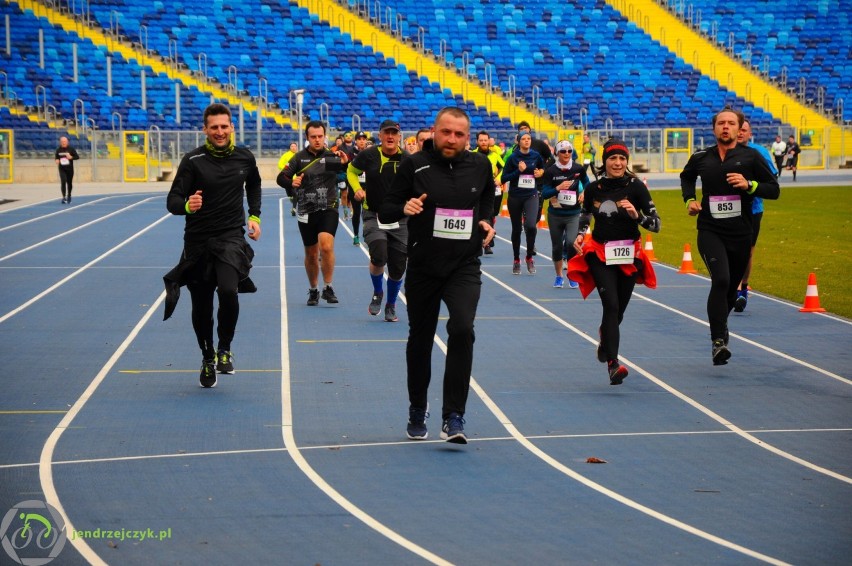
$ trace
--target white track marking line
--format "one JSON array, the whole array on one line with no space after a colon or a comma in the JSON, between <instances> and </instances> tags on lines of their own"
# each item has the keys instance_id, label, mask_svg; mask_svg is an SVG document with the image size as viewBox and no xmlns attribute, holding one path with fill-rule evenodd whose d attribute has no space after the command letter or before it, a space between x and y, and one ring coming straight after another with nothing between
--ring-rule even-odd
<instances>
[{"instance_id":1,"label":"white track marking line","mask_svg":"<svg viewBox=\"0 0 852 566\"><path fill-rule=\"evenodd\" d=\"M151 197L138 202L81 225L22 249L0 258L1 262L56 240L114 216L131 209L139 205L159 197Z\"/></svg>"},{"instance_id":2,"label":"white track marking line","mask_svg":"<svg viewBox=\"0 0 852 566\"><path fill-rule=\"evenodd\" d=\"M846 378L780 351L764 345L735 333L730 333L730 336L791 362L802 366L848 385L852 385L852 380ZM634 296L659 307L679 315L709 328L709 323L682 311L664 304L645 296L638 292L634 292Z\"/></svg>"},{"instance_id":3,"label":"white track marking line","mask_svg":"<svg viewBox=\"0 0 852 566\"><path fill-rule=\"evenodd\" d=\"M52 461L53 466L66 465L93 464L195 457L207 457L274 453L288 451L286 447L272 448L241 449L214 451L170 453ZM701 431L636 432L608 433L526 435L529 440L546 440L620 438L675 436L730 435L736 434L729 430L706 430ZM427 444L444 444L445 440L430 440L414 442L406 441L366 442L339 444L303 446L299 449L305 451L337 449L342 450L393 447L414 447ZM852 428L835 428L833 429L765 429L750 431L756 434L850 432ZM468 441L472 443L515 441L510 435L499 437L478 437ZM34 467L40 466L38 462L0 465L0 470L6 469Z\"/></svg>"},{"instance_id":4,"label":"white track marking line","mask_svg":"<svg viewBox=\"0 0 852 566\"><path fill-rule=\"evenodd\" d=\"M623 356L619 356L624 363L660 387L750 442L779 456L818 472L852 485L852 478L846 476L809 462L760 440L703 405L640 367ZM592 344L598 344L595 340L552 312L528 298L490 274L483 272L486 277L527 303L544 313L557 322Z\"/></svg>"},{"instance_id":5,"label":"white track marking line","mask_svg":"<svg viewBox=\"0 0 852 566\"><path fill-rule=\"evenodd\" d=\"M284 198L279 200L279 251L281 314L281 348L282 436L288 453L302 473L334 502L373 530L409 551L434 564L450 565L448 561L409 540L377 520L347 499L314 470L302 454L294 436L289 359L289 340L286 289L284 233Z\"/></svg>"},{"instance_id":6,"label":"white track marking line","mask_svg":"<svg viewBox=\"0 0 852 566\"><path fill-rule=\"evenodd\" d=\"M62 505L55 487L52 466L53 453L60 438L112 369L165 299L166 295L164 290L112 355L83 393L75 402L68 412L50 434L42 450L39 465L39 475L46 502L53 506L63 516L68 533L76 530L70 518ZM70 538L70 542L90 564L106 565L105 561L91 548L83 538Z\"/></svg>"},{"instance_id":7,"label":"white track marking line","mask_svg":"<svg viewBox=\"0 0 852 566\"><path fill-rule=\"evenodd\" d=\"M123 247L167 219L174 215L167 214L147 227L139 231L113 248L89 262L37 295L11 311L0 317L0 323L2 323L30 306L89 268Z\"/></svg>"},{"instance_id":8,"label":"white track marking line","mask_svg":"<svg viewBox=\"0 0 852 566\"><path fill-rule=\"evenodd\" d=\"M51 213L46 214L14 224L0 228L0 232L8 230L29 224L38 221L50 218L54 216L63 214L74 211L95 204L99 202L118 197L112 196L108 196L78 205L72 207L68 207ZM2 212L9 212L8 210Z\"/></svg>"}]
</instances>

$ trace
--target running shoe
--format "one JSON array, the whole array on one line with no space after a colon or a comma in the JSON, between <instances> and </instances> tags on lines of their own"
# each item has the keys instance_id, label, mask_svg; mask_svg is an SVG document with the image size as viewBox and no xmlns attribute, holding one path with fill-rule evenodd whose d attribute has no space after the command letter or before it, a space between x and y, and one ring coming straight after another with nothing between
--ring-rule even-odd
<instances>
[{"instance_id":1,"label":"running shoe","mask_svg":"<svg viewBox=\"0 0 852 566\"><path fill-rule=\"evenodd\" d=\"M735 312L740 313L744 311L747 305L748 295L748 290L747 289L743 290L737 290L737 297L735 301L734 310Z\"/></svg>"},{"instance_id":2,"label":"running shoe","mask_svg":"<svg viewBox=\"0 0 852 566\"><path fill-rule=\"evenodd\" d=\"M397 322L398 318L395 311L395 305L387 304L385 307L385 322Z\"/></svg>"},{"instance_id":3,"label":"running shoe","mask_svg":"<svg viewBox=\"0 0 852 566\"><path fill-rule=\"evenodd\" d=\"M715 339L712 344L712 353L713 365L723 365L727 364L727 360L731 357L731 353L724 341L724 339Z\"/></svg>"},{"instance_id":4,"label":"running shoe","mask_svg":"<svg viewBox=\"0 0 852 566\"><path fill-rule=\"evenodd\" d=\"M347 221L349 220L350 214L350 210L348 207L344 207L344 220Z\"/></svg>"},{"instance_id":5,"label":"running shoe","mask_svg":"<svg viewBox=\"0 0 852 566\"><path fill-rule=\"evenodd\" d=\"M425 423L425 419L429 418L428 405L425 409L410 407L409 412L409 418L407 428L407 438L414 440L424 440L428 438L428 431Z\"/></svg>"},{"instance_id":6,"label":"running shoe","mask_svg":"<svg viewBox=\"0 0 852 566\"><path fill-rule=\"evenodd\" d=\"M338 299L335 294L333 289L330 285L326 285L322 292L322 297L327 303L334 304L339 303Z\"/></svg>"},{"instance_id":7,"label":"running shoe","mask_svg":"<svg viewBox=\"0 0 852 566\"><path fill-rule=\"evenodd\" d=\"M608 373L611 385L618 385L622 384L624 379L628 374L627 368L619 364L617 360L612 360L608 362Z\"/></svg>"},{"instance_id":8,"label":"running shoe","mask_svg":"<svg viewBox=\"0 0 852 566\"><path fill-rule=\"evenodd\" d=\"M295 217L296 216L296 212L295 208L291 208L291 216Z\"/></svg>"},{"instance_id":9,"label":"running shoe","mask_svg":"<svg viewBox=\"0 0 852 566\"><path fill-rule=\"evenodd\" d=\"M568 281L568 285L570 289L578 289L579 287L579 283L569 278Z\"/></svg>"},{"instance_id":10,"label":"running shoe","mask_svg":"<svg viewBox=\"0 0 852 566\"><path fill-rule=\"evenodd\" d=\"M357 236L356 235L353 239L353 245L358 246L360 246L360 238Z\"/></svg>"},{"instance_id":11,"label":"running shoe","mask_svg":"<svg viewBox=\"0 0 852 566\"><path fill-rule=\"evenodd\" d=\"M450 443L461 444L467 444L468 441L465 435L463 426L466 421L457 413L450 413L447 419L444 419L440 436L443 439Z\"/></svg>"},{"instance_id":12,"label":"running shoe","mask_svg":"<svg viewBox=\"0 0 852 566\"><path fill-rule=\"evenodd\" d=\"M67 198L67 203L70 204L72 200L71 196L69 195Z\"/></svg>"},{"instance_id":13,"label":"running shoe","mask_svg":"<svg viewBox=\"0 0 852 566\"><path fill-rule=\"evenodd\" d=\"M555 288L563 288L564 286L564 282L563 277L559 276L556 276L555 279L553 286Z\"/></svg>"},{"instance_id":14,"label":"running shoe","mask_svg":"<svg viewBox=\"0 0 852 566\"><path fill-rule=\"evenodd\" d=\"M223 350L219 350L216 356L216 369L218 373L231 375L235 374L235 369L233 363L233 354L229 351Z\"/></svg>"},{"instance_id":15,"label":"running shoe","mask_svg":"<svg viewBox=\"0 0 852 566\"><path fill-rule=\"evenodd\" d=\"M520 275L521 271L520 264L520 260L516 259L513 263L512 273L515 275Z\"/></svg>"},{"instance_id":16,"label":"running shoe","mask_svg":"<svg viewBox=\"0 0 852 566\"><path fill-rule=\"evenodd\" d=\"M381 311L381 307L383 299L383 293L374 293L370 303L368 309L369 314L374 316L378 315Z\"/></svg>"},{"instance_id":17,"label":"running shoe","mask_svg":"<svg viewBox=\"0 0 852 566\"><path fill-rule=\"evenodd\" d=\"M309 289L308 294L309 296L307 302L307 306L314 306L318 305L319 301L319 289Z\"/></svg>"},{"instance_id":18,"label":"running shoe","mask_svg":"<svg viewBox=\"0 0 852 566\"><path fill-rule=\"evenodd\" d=\"M490 246L486 246L484 250L484 254L487 255L492 255L493 253L492 247Z\"/></svg>"},{"instance_id":19,"label":"running shoe","mask_svg":"<svg viewBox=\"0 0 852 566\"><path fill-rule=\"evenodd\" d=\"M199 379L200 386L204 388L212 388L216 386L217 382L215 363L215 359L204 359L202 363Z\"/></svg>"},{"instance_id":20,"label":"running shoe","mask_svg":"<svg viewBox=\"0 0 852 566\"><path fill-rule=\"evenodd\" d=\"M63 198L62 200L62 204L66 204L67 202L66 198Z\"/></svg>"},{"instance_id":21,"label":"running shoe","mask_svg":"<svg viewBox=\"0 0 852 566\"><path fill-rule=\"evenodd\" d=\"M536 273L536 269L534 261L532 257L528 257L527 259L526 257L526 266L529 274L531 274L531 275Z\"/></svg>"}]
</instances>

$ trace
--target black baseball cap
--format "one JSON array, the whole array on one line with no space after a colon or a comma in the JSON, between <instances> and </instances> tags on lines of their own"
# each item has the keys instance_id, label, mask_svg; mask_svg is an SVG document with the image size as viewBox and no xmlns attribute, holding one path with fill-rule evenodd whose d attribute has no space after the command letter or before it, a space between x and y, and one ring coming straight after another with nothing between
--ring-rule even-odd
<instances>
[{"instance_id":1,"label":"black baseball cap","mask_svg":"<svg viewBox=\"0 0 852 566\"><path fill-rule=\"evenodd\" d=\"M355 139L363 138L366 139L368 137L366 133L362 131L360 131L355 135Z\"/></svg>"},{"instance_id":2,"label":"black baseball cap","mask_svg":"<svg viewBox=\"0 0 852 566\"><path fill-rule=\"evenodd\" d=\"M401 130L400 125L394 120L389 119L383 121L380 126L379 131L384 131L390 129L395 129L399 132Z\"/></svg>"}]
</instances>

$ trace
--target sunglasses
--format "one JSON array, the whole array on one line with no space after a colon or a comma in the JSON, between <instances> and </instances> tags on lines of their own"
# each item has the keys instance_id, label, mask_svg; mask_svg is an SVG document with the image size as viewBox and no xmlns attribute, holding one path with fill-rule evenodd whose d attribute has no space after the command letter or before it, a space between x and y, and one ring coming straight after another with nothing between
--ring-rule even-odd
<instances>
[{"instance_id":1,"label":"sunglasses","mask_svg":"<svg viewBox=\"0 0 852 566\"><path fill-rule=\"evenodd\" d=\"M558 153L563 154L561 153L566 153L570 154L573 153L573 150L567 149L562 149L564 150L559 150Z\"/></svg>"}]
</instances>

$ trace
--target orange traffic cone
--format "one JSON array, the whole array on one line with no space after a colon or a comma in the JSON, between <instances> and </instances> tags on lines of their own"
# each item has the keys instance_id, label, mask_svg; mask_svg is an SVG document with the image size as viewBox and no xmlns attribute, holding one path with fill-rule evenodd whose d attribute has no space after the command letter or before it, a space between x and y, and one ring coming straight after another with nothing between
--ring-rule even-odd
<instances>
[{"instance_id":1,"label":"orange traffic cone","mask_svg":"<svg viewBox=\"0 0 852 566\"><path fill-rule=\"evenodd\" d=\"M694 267L691 252L691 247L689 243L684 244L684 250L681 268L679 269L678 273L685 274L694 274L698 273Z\"/></svg>"},{"instance_id":2,"label":"orange traffic cone","mask_svg":"<svg viewBox=\"0 0 852 566\"><path fill-rule=\"evenodd\" d=\"M542 214L539 221L537 225L537 228L543 229L547 229L550 227L549 226L546 219L545 214Z\"/></svg>"},{"instance_id":3,"label":"orange traffic cone","mask_svg":"<svg viewBox=\"0 0 852 566\"><path fill-rule=\"evenodd\" d=\"M589 227L587 227L586 231L585 231L583 243L584 246L589 242L591 241L592 237L591 231Z\"/></svg>"},{"instance_id":4,"label":"orange traffic cone","mask_svg":"<svg viewBox=\"0 0 852 566\"><path fill-rule=\"evenodd\" d=\"M646 235L646 240L644 248L644 253L647 258L651 261L658 261L654 253L652 238L650 233Z\"/></svg>"},{"instance_id":5,"label":"orange traffic cone","mask_svg":"<svg viewBox=\"0 0 852 566\"><path fill-rule=\"evenodd\" d=\"M510 216L507 205L503 204L501 208L499 216L503 217L507 217L508 218Z\"/></svg>"},{"instance_id":6,"label":"orange traffic cone","mask_svg":"<svg viewBox=\"0 0 852 566\"><path fill-rule=\"evenodd\" d=\"M818 294L816 278L814 273L810 273L807 286L806 294L803 307L799 309L802 312L826 312L826 309L820 307L820 303Z\"/></svg>"}]
</instances>

